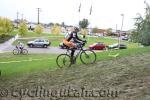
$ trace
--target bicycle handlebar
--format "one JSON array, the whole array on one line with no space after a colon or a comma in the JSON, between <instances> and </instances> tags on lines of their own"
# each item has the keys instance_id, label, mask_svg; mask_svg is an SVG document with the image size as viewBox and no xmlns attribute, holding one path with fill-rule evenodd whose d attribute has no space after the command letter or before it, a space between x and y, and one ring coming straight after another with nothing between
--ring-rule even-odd
<instances>
[{"instance_id":1,"label":"bicycle handlebar","mask_svg":"<svg viewBox=\"0 0 150 100\"><path fill-rule=\"evenodd\" d=\"M76 47L81 48L84 46L86 45L84 44L88 43L86 41L84 42L85 41L82 42Z\"/></svg>"}]
</instances>

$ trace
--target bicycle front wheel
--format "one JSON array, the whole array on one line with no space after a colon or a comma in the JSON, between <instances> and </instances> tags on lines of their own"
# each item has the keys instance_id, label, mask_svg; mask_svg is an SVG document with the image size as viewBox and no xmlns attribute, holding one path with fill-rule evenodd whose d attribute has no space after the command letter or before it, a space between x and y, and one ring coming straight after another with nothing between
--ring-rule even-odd
<instances>
[{"instance_id":1,"label":"bicycle front wheel","mask_svg":"<svg viewBox=\"0 0 150 100\"><path fill-rule=\"evenodd\" d=\"M14 55L18 55L19 54L19 50L18 49L14 49L13 52Z\"/></svg>"},{"instance_id":2,"label":"bicycle front wheel","mask_svg":"<svg viewBox=\"0 0 150 100\"><path fill-rule=\"evenodd\" d=\"M61 68L66 67L70 67L71 65L71 60L69 55L65 54L61 54L57 57L56 62L59 68L60 67Z\"/></svg>"},{"instance_id":3,"label":"bicycle front wheel","mask_svg":"<svg viewBox=\"0 0 150 100\"><path fill-rule=\"evenodd\" d=\"M28 50L27 49L23 49L22 52L22 54L27 55L28 54Z\"/></svg>"},{"instance_id":4,"label":"bicycle front wheel","mask_svg":"<svg viewBox=\"0 0 150 100\"><path fill-rule=\"evenodd\" d=\"M83 51L82 51L80 55L80 59L83 64L91 64L95 63L96 59L96 53L94 51L90 50L85 50Z\"/></svg>"}]
</instances>

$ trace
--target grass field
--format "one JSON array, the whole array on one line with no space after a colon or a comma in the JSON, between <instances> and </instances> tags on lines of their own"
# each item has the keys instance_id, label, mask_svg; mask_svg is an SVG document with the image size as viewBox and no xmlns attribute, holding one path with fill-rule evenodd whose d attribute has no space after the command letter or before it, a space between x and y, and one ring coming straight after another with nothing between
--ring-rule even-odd
<instances>
[{"instance_id":1,"label":"grass field","mask_svg":"<svg viewBox=\"0 0 150 100\"><path fill-rule=\"evenodd\" d=\"M26 56L25 55L21 55L15 56L11 53L2 53L4 54L0 54L0 70L2 70L4 78L5 77L9 76L7 77L18 75L23 73L27 73L46 70L58 68L56 64L56 57L59 55L49 54L30 54ZM109 54L112 55L119 53L119 57L121 57L129 55L134 55L139 54L141 53L150 51L150 47L146 47L148 48L135 48L123 50L115 50L111 51L99 52L97 54L97 60L111 59L114 57L109 56ZM78 59L77 65L82 63L80 61L80 60Z\"/></svg>"},{"instance_id":2,"label":"grass field","mask_svg":"<svg viewBox=\"0 0 150 100\"><path fill-rule=\"evenodd\" d=\"M137 44L132 43L124 41L128 45L129 49L119 50L113 50L101 52L97 52L97 60L95 64L90 65L83 65L79 59L77 59L77 64L74 65L68 68L63 68L61 69L57 67L56 62L56 57L59 55L53 54L40 54L18 55L16 56L11 53L0 53L0 69L2 73L0 77L0 100L19 100L17 99L24 100L53 100L93 100L150 100L150 74L149 76L150 68L150 47L139 48ZM92 91L96 90L117 91L118 94L117 97L109 94L97 97L92 97L84 95L85 96L67 97L69 96L60 97L60 95L54 96L50 95L50 96L39 96L30 97L28 91L22 92L25 90L32 90L40 86L45 89L52 90L57 90L59 93L61 89L77 90L81 91L81 88L85 87L85 90ZM95 42L103 42L107 44L117 43L117 40L113 40L108 38L88 38L88 44ZM7 89L9 93L7 97L3 97L1 89ZM51 41L58 41L52 45L56 46L56 44L60 42L61 38L51 38ZM11 90L13 89L17 90L14 92L19 94L15 97L11 95ZM111 55L120 54L116 57L111 56Z\"/></svg>"},{"instance_id":3,"label":"grass field","mask_svg":"<svg viewBox=\"0 0 150 100\"><path fill-rule=\"evenodd\" d=\"M0 63L0 68L2 71L2 75L0 78L0 86L2 89L6 89L10 90L15 89L17 94L20 89L26 89L31 90L36 89L36 87L40 86L45 89L53 90L57 90L59 92L60 89L70 89L75 89L81 91L81 88L85 87L84 88L89 91L94 90L101 90L101 89L105 90L118 91L118 96L110 95L106 95L95 97L84 96L68 97L70 96L60 97L60 95L54 96L50 95L50 97L48 96L36 97L38 96L30 97L27 93L28 91L25 92L24 95L18 94L18 96L14 97L10 95L6 97L2 97L1 100L19 100L17 99L36 100L38 99L43 100L49 100L50 98L64 100L76 100L80 99L85 100L149 100L150 98L149 84L150 80L149 74L150 70L149 63L150 65L150 47L145 48L135 48L123 50L116 50L109 52L103 52L97 53L98 60L95 64L89 65L83 65L78 62L78 64L73 66L69 68L63 68L61 69L57 67L55 63L55 59L57 55L33 54L26 56L16 56L9 54L0 54L0 62L15 61L15 60L19 61L27 59L42 59L38 61L19 62L17 63L11 62L13 63ZM121 54L116 58L108 56L109 53L113 54L118 53Z\"/></svg>"}]
</instances>

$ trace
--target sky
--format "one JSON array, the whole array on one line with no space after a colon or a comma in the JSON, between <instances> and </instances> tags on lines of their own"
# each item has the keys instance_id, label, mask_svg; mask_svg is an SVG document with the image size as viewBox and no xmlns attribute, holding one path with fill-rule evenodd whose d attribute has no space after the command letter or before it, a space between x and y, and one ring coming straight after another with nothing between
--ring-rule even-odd
<instances>
[{"instance_id":1,"label":"sky","mask_svg":"<svg viewBox=\"0 0 150 100\"><path fill-rule=\"evenodd\" d=\"M137 17L137 13L140 13L143 17L145 12L145 7L144 0L0 0L0 16L9 18L13 20L17 18L17 14L15 13L19 12L19 19L21 19L23 14L23 18L29 20L27 21L37 22L37 8L40 8L40 22L43 23L49 23L51 22L56 23L60 23L60 25L63 21L66 25L77 25L79 21L83 19L84 18L88 19L90 23L89 27L97 27L103 29L111 28L115 29L117 28L118 30L121 29L122 23L122 19L123 21L123 25L122 30L126 30L133 29L134 27L134 22L133 18ZM90 13L91 4L92 6L92 12L90 16L89 12ZM78 12L80 3L81 3L81 5L80 12ZM150 0L146 0L149 4L150 4ZM120 15L123 14L124 18Z\"/></svg>"}]
</instances>

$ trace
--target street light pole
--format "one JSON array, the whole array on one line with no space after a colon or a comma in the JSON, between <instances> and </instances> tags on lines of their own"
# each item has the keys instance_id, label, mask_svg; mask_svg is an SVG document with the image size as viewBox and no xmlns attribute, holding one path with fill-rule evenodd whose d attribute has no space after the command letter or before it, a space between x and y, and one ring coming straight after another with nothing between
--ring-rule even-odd
<instances>
[{"instance_id":1,"label":"street light pole","mask_svg":"<svg viewBox=\"0 0 150 100\"><path fill-rule=\"evenodd\" d=\"M120 38L123 27L124 18L124 14L121 14L122 18L121 31L120 29L119 36L119 48L120 46Z\"/></svg>"},{"instance_id":2,"label":"street light pole","mask_svg":"<svg viewBox=\"0 0 150 100\"><path fill-rule=\"evenodd\" d=\"M23 13L22 16L22 20L21 18L22 22L24 20L23 17Z\"/></svg>"},{"instance_id":3,"label":"street light pole","mask_svg":"<svg viewBox=\"0 0 150 100\"><path fill-rule=\"evenodd\" d=\"M121 31L122 31L124 18L124 14L121 14L122 18L122 20Z\"/></svg>"}]
</instances>

